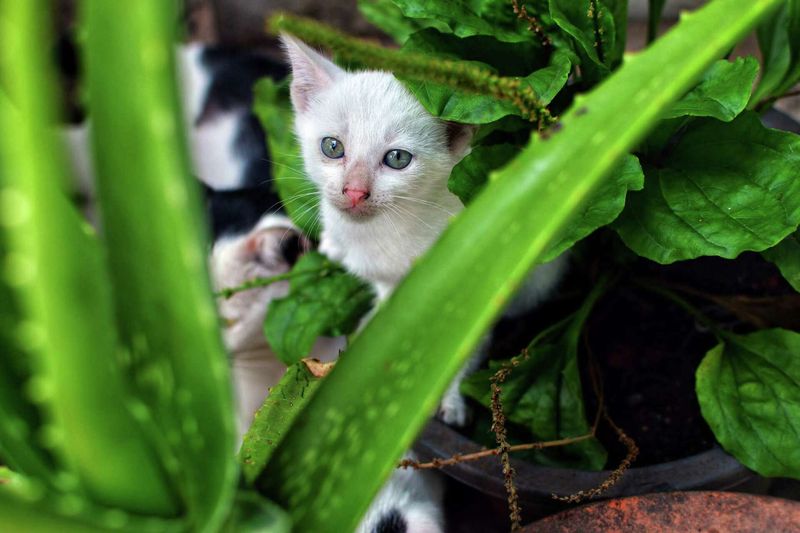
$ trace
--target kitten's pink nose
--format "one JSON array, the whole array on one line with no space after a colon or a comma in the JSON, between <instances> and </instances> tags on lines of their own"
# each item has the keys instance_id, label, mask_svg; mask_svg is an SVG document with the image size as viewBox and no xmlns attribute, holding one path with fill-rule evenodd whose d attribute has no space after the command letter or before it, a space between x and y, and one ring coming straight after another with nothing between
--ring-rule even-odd
<instances>
[{"instance_id":1,"label":"kitten's pink nose","mask_svg":"<svg viewBox=\"0 0 800 533\"><path fill-rule=\"evenodd\" d=\"M351 207L355 207L361 203L365 200L369 198L370 192L367 190L346 187L343 189L343 193L348 196L352 203Z\"/></svg>"}]
</instances>

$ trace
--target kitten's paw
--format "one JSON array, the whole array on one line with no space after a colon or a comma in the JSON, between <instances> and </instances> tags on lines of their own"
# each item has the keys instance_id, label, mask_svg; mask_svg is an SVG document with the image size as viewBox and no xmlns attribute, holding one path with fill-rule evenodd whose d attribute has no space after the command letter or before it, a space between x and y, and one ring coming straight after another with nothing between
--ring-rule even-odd
<instances>
[{"instance_id":1,"label":"kitten's paw","mask_svg":"<svg viewBox=\"0 0 800 533\"><path fill-rule=\"evenodd\" d=\"M464 427L469 422L471 415L469 408L464 397L460 394L446 394L443 398L437 413L437 417L446 424L455 427Z\"/></svg>"},{"instance_id":2,"label":"kitten's paw","mask_svg":"<svg viewBox=\"0 0 800 533\"><path fill-rule=\"evenodd\" d=\"M344 257L344 253L335 243L332 239L330 239L324 232L321 236L320 242L318 247L318 251L326 256L330 259L336 261L341 262Z\"/></svg>"}]
</instances>

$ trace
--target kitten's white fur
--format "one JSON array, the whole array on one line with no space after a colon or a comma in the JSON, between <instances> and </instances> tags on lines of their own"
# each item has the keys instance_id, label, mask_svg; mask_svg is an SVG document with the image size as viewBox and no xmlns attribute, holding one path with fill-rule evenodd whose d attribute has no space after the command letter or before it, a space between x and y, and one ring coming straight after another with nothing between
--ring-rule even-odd
<instances>
[{"instance_id":1,"label":"kitten's white fur","mask_svg":"<svg viewBox=\"0 0 800 533\"><path fill-rule=\"evenodd\" d=\"M386 299L410 269L413 262L433 244L453 216L462 209L462 204L446 187L452 169L468 152L473 128L446 124L429 114L392 74L374 71L346 72L298 40L283 35L283 41L292 66L291 98L295 111L295 129L302 151L306 172L320 190L323 228L321 250L373 285L380 302ZM371 507L358 532L371 532L378 518L397 508L401 512L410 532L442 531L441 497L436 495L438 479L434 476L424 479L416 472L396 471ZM507 311L510 316L523 312L543 299L560 278L565 266L565 257L536 269ZM466 424L468 409L459 389L461 381L479 362L492 336L487 334L473 358L459 373L443 397L438 414L446 423L461 425ZM392 169L383 163L384 154L393 149L407 150L413 157L410 164L402 170ZM321 140L332 136L343 144L344 156L338 159L327 158L321 151ZM369 192L369 196L358 204L345 193L348 187Z\"/></svg>"},{"instance_id":2,"label":"kitten's white fur","mask_svg":"<svg viewBox=\"0 0 800 533\"><path fill-rule=\"evenodd\" d=\"M428 113L391 73L370 71L346 72L301 42L289 36L282 37L292 67L291 97L295 111L295 128L302 150L306 173L320 189L323 228L321 250L373 285L379 301L385 300L408 271L414 260L425 252L439 236L453 216L464 207L446 187L452 169L470 150L472 127L447 124ZM508 315L518 314L541 301L561 277L566 260L562 257L535 269L507 310ZM467 364L443 397L439 414L446 423L465 425L468 413L464 399L458 391L460 383L475 361ZM401 170L392 169L383 163L384 154L393 148L406 150L414 156L409 166ZM339 159L329 159L320 150L321 139L331 136L342 142L345 156ZM351 183L369 190L371 196L355 210L344 190Z\"/></svg>"},{"instance_id":3,"label":"kitten's white fur","mask_svg":"<svg viewBox=\"0 0 800 533\"><path fill-rule=\"evenodd\" d=\"M344 264L349 271L368 281L375 287L379 300L384 300L409 270L413 261L427 250L442 232L451 217L462 209L460 201L447 190L447 180L454 165L469 152L470 127L460 126L454 136L449 138L447 125L429 114L405 88L390 73L370 71L347 73L300 42L287 37L284 41L293 67L292 98L296 113L295 128L302 150L306 172L321 191L322 239L321 250ZM369 188L370 194L359 213L347 212L348 200L342 189L353 181ZM409 166L401 170L391 169L382 162L385 153L392 149L403 149L414 155ZM320 151L320 140L328 135L343 142L345 154L341 159L329 159Z\"/></svg>"}]
</instances>

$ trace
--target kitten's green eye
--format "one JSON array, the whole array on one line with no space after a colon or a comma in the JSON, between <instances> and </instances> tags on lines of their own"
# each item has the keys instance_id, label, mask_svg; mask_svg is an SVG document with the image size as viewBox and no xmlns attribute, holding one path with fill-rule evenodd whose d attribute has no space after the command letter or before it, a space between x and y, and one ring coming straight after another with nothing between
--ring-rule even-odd
<instances>
[{"instance_id":1,"label":"kitten's green eye","mask_svg":"<svg viewBox=\"0 0 800 533\"><path fill-rule=\"evenodd\" d=\"M334 159L340 158L344 156L344 147L342 143L338 139L331 137L324 137L321 142L321 150L323 154L329 158Z\"/></svg>"},{"instance_id":2,"label":"kitten's green eye","mask_svg":"<svg viewBox=\"0 0 800 533\"><path fill-rule=\"evenodd\" d=\"M404 150L394 149L386 153L383 160L384 163L391 168L396 169L402 169L406 167L410 164L412 158L412 154Z\"/></svg>"}]
</instances>

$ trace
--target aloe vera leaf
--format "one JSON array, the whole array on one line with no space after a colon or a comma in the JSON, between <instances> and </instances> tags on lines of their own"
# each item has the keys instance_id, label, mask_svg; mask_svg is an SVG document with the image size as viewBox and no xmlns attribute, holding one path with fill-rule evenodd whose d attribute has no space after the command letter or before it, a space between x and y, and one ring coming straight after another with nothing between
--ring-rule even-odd
<instances>
[{"instance_id":1,"label":"aloe vera leaf","mask_svg":"<svg viewBox=\"0 0 800 533\"><path fill-rule=\"evenodd\" d=\"M6 462L16 470L52 483L54 471L54 459L51 453L37 443L33 435L42 424L42 412L25 395L25 385L32 376L31 360L21 347L26 332L17 300L12 289L4 280L0 278L0 421L0 462ZM13 193L9 199L2 175L4 171L0 170L0 265L6 265L8 256L7 240L2 228L14 220L16 214ZM9 105L0 91L0 115L4 105ZM2 168L2 149L0 149L0 169Z\"/></svg>"},{"instance_id":2,"label":"aloe vera leaf","mask_svg":"<svg viewBox=\"0 0 800 533\"><path fill-rule=\"evenodd\" d=\"M648 132L666 107L689 89L707 67L777 5L781 0L718 0L687 16L668 34L628 62L589 95L579 99L561 121L561 129L547 140L535 139L514 161L493 175L489 185L444 233L436 245L426 254L340 360L280 444L258 481L260 488L289 510L299 531L352 530L403 451L410 445L449 383L547 245L614 164Z\"/></svg>"},{"instance_id":3,"label":"aloe vera leaf","mask_svg":"<svg viewBox=\"0 0 800 533\"><path fill-rule=\"evenodd\" d=\"M28 533L86 533L116 531L120 533L177 533L186 530L186 524L179 520L130 514L118 509L100 507L76 494L59 494L47 491L40 483L21 477L15 477L4 483L0 481L0 531L18 531Z\"/></svg>"},{"instance_id":4,"label":"aloe vera leaf","mask_svg":"<svg viewBox=\"0 0 800 533\"><path fill-rule=\"evenodd\" d=\"M175 81L174 47L178 2L160 0L138 0L134 3L91 0L84 7L87 35L88 86L93 124L93 145L96 162L103 231L114 292L115 313L122 341L129 350L132 384L151 409L171 455L168 467L176 480L191 521L197 529L217 530L230 506L237 477L232 390L207 271L199 186L190 176L184 128Z\"/></svg>"},{"instance_id":5,"label":"aloe vera leaf","mask_svg":"<svg viewBox=\"0 0 800 533\"><path fill-rule=\"evenodd\" d=\"M250 428L244 437L239 459L241 463L243 475L246 482L252 484L264 468L271 455L292 423L310 399L321 382L321 378L312 371L304 359L289 367L279 383L271 389L261 408L257 412ZM315 365L326 369L325 363Z\"/></svg>"},{"instance_id":6,"label":"aloe vera leaf","mask_svg":"<svg viewBox=\"0 0 800 533\"><path fill-rule=\"evenodd\" d=\"M38 439L59 457L61 470L55 472L61 489L80 489L97 501L109 505L119 505L130 510L167 515L177 513L177 506L156 456L127 405L126 388L116 358L118 345L111 316L109 285L98 244L87 225L81 221L62 190L67 180L65 165L50 128L53 123L54 92L42 43L46 41L41 29L47 27L47 1L26 2L0 1L0 17L7 17L9 31L0 36L2 77L9 89L9 98L0 100L0 131L14 133L0 136L2 195L12 210L3 214L2 229L10 247L4 270L5 280L18 300L27 336L22 348L31 359L34 375L26 385L28 398L42 410L45 422L31 438ZM4 441L4 448L15 445L10 441Z\"/></svg>"}]
</instances>

